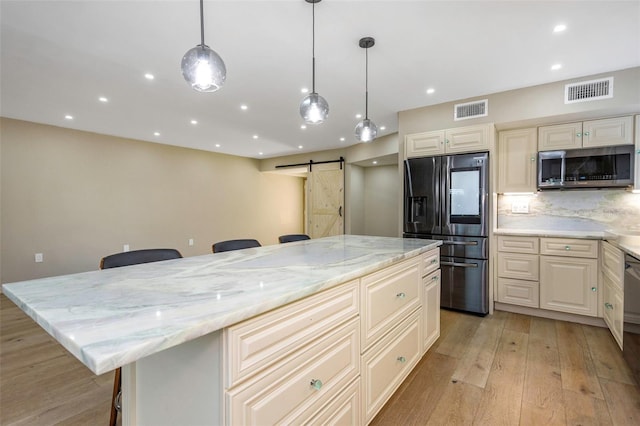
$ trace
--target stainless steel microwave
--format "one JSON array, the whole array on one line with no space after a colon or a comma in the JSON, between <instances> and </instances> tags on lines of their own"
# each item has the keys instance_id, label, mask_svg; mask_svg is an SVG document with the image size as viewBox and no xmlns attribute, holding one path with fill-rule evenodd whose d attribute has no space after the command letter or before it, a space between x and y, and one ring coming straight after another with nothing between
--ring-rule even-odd
<instances>
[{"instance_id":1,"label":"stainless steel microwave","mask_svg":"<svg viewBox=\"0 0 640 426\"><path fill-rule=\"evenodd\" d=\"M634 145L624 145L623 146L538 152L538 189L585 188L614 187L625 187L633 184L634 168Z\"/></svg>"}]
</instances>

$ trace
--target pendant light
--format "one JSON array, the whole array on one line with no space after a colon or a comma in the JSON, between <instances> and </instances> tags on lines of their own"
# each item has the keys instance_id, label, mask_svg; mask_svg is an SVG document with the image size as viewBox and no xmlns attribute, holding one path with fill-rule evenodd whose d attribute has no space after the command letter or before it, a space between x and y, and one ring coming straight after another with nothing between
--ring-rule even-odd
<instances>
[{"instance_id":1,"label":"pendant light","mask_svg":"<svg viewBox=\"0 0 640 426\"><path fill-rule=\"evenodd\" d=\"M355 134L357 139L361 142L369 142L376 138L377 132L377 127L373 121L368 118L368 48L374 46L375 42L374 38L370 37L364 37L359 40L359 46L365 49L366 55L365 85L365 118L360 122L359 122L355 128Z\"/></svg>"},{"instance_id":2,"label":"pendant light","mask_svg":"<svg viewBox=\"0 0 640 426\"><path fill-rule=\"evenodd\" d=\"M203 0L200 0L201 43L195 47L186 52L181 62L181 67L183 76L193 89L202 92L214 92L221 88L225 81L226 77L226 68L223 60L217 53L204 43L204 29L203 6Z\"/></svg>"},{"instance_id":3,"label":"pendant light","mask_svg":"<svg viewBox=\"0 0 640 426\"><path fill-rule=\"evenodd\" d=\"M300 105L300 113L306 124L319 124L327 119L329 111L329 106L326 100L315 91L315 4L322 0L304 0L307 2L312 4L312 76L312 92L303 99Z\"/></svg>"}]
</instances>

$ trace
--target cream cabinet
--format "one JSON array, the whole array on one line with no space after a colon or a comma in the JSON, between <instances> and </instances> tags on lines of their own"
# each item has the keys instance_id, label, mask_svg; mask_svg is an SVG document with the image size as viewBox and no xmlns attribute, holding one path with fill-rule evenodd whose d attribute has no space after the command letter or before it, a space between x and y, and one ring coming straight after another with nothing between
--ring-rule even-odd
<instances>
[{"instance_id":1,"label":"cream cabinet","mask_svg":"<svg viewBox=\"0 0 640 426\"><path fill-rule=\"evenodd\" d=\"M439 155L482 151L486 151L490 149L493 136L494 128L493 124L485 124L481 125L464 127L442 130L410 134L405 135L405 155L407 158Z\"/></svg>"},{"instance_id":2,"label":"cream cabinet","mask_svg":"<svg viewBox=\"0 0 640 426\"><path fill-rule=\"evenodd\" d=\"M423 278L423 340L422 353L425 354L440 336L440 308L441 286L441 274L439 269Z\"/></svg>"},{"instance_id":3,"label":"cream cabinet","mask_svg":"<svg viewBox=\"0 0 640 426\"><path fill-rule=\"evenodd\" d=\"M626 117L619 117L556 125L539 127L538 132L538 151L544 151L608 146L623 145L630 145L634 143L633 136L633 117L628 116Z\"/></svg>"},{"instance_id":4,"label":"cream cabinet","mask_svg":"<svg viewBox=\"0 0 640 426\"><path fill-rule=\"evenodd\" d=\"M497 193L512 192L536 192L536 180L537 136L537 132L535 128L528 129L523 129L504 131L499 133L497 149L498 160L497 164L498 170L498 180Z\"/></svg>"},{"instance_id":5,"label":"cream cabinet","mask_svg":"<svg viewBox=\"0 0 640 426\"><path fill-rule=\"evenodd\" d=\"M540 308L597 317L598 311L598 241L591 240L556 238L540 238Z\"/></svg>"},{"instance_id":6,"label":"cream cabinet","mask_svg":"<svg viewBox=\"0 0 640 426\"><path fill-rule=\"evenodd\" d=\"M535 308L539 308L539 259L538 252L539 242L537 237L505 236L498 236L498 252L497 271L498 279L497 298L499 302Z\"/></svg>"},{"instance_id":7,"label":"cream cabinet","mask_svg":"<svg viewBox=\"0 0 640 426\"><path fill-rule=\"evenodd\" d=\"M624 253L619 249L606 241L601 244L601 257L603 292L603 316L605 321L618 345L622 348L623 341L622 336L623 331L624 309Z\"/></svg>"}]
</instances>

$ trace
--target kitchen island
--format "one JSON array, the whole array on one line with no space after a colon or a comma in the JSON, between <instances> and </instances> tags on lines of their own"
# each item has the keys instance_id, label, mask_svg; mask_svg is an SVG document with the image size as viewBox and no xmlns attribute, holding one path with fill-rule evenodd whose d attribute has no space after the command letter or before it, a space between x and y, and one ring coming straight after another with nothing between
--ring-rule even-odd
<instances>
[{"instance_id":1,"label":"kitchen island","mask_svg":"<svg viewBox=\"0 0 640 426\"><path fill-rule=\"evenodd\" d=\"M278 419L319 419L331 404L352 408L344 414L369 421L390 395L422 356L429 340L439 332L439 315L433 307L438 268L438 241L348 235L313 240L42 279L3 285L4 293L97 375L123 366L124 424L220 424L247 423L250 419L237 417L255 414L254 423L270 423L263 407ZM299 404L288 408L283 399L251 405L251 400L268 381L314 365L336 380L308 379L304 389L292 392L304 398ZM401 369L392 373L392 387L384 385L391 367L384 364L383 352L389 347L409 350L412 356L392 356ZM419 343L418 353L404 346ZM274 407L286 407L282 418ZM381 300L391 293L394 300ZM341 395L352 405L342 404Z\"/></svg>"}]
</instances>

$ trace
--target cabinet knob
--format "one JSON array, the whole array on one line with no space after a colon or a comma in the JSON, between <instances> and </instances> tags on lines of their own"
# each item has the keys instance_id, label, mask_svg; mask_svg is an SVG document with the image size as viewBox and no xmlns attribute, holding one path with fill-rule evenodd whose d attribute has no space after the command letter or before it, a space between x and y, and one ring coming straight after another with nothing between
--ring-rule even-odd
<instances>
[{"instance_id":1,"label":"cabinet knob","mask_svg":"<svg viewBox=\"0 0 640 426\"><path fill-rule=\"evenodd\" d=\"M535 162L536 160L536 158L535 157L531 157L530 160L531 162Z\"/></svg>"},{"instance_id":2,"label":"cabinet knob","mask_svg":"<svg viewBox=\"0 0 640 426\"><path fill-rule=\"evenodd\" d=\"M403 292L401 292L396 295L397 297L402 299L406 297L406 294Z\"/></svg>"},{"instance_id":3,"label":"cabinet knob","mask_svg":"<svg viewBox=\"0 0 640 426\"><path fill-rule=\"evenodd\" d=\"M322 381L318 379L312 379L310 383L311 386L317 390L320 390L323 385Z\"/></svg>"},{"instance_id":4,"label":"cabinet knob","mask_svg":"<svg viewBox=\"0 0 640 426\"><path fill-rule=\"evenodd\" d=\"M440 276L436 275L432 277L432 281L437 281L439 277Z\"/></svg>"},{"instance_id":5,"label":"cabinet knob","mask_svg":"<svg viewBox=\"0 0 640 426\"><path fill-rule=\"evenodd\" d=\"M396 358L398 359L397 360L402 363L406 362L406 358L404 356L400 356Z\"/></svg>"},{"instance_id":6,"label":"cabinet knob","mask_svg":"<svg viewBox=\"0 0 640 426\"><path fill-rule=\"evenodd\" d=\"M597 288L595 287L591 287L591 291L594 292L598 291L597 290Z\"/></svg>"},{"instance_id":7,"label":"cabinet knob","mask_svg":"<svg viewBox=\"0 0 640 426\"><path fill-rule=\"evenodd\" d=\"M584 132L583 135L587 137L590 135L590 132L586 131L588 132Z\"/></svg>"},{"instance_id":8,"label":"cabinet knob","mask_svg":"<svg viewBox=\"0 0 640 426\"><path fill-rule=\"evenodd\" d=\"M578 133L577 132L576 137L582 137L582 133Z\"/></svg>"},{"instance_id":9,"label":"cabinet knob","mask_svg":"<svg viewBox=\"0 0 640 426\"><path fill-rule=\"evenodd\" d=\"M439 259L435 258L431 260L431 264L434 264L438 262L438 260Z\"/></svg>"},{"instance_id":10,"label":"cabinet knob","mask_svg":"<svg viewBox=\"0 0 640 426\"><path fill-rule=\"evenodd\" d=\"M570 251L571 249L572 248L568 245L566 245L565 248L566 251Z\"/></svg>"},{"instance_id":11,"label":"cabinet knob","mask_svg":"<svg viewBox=\"0 0 640 426\"><path fill-rule=\"evenodd\" d=\"M448 144L449 144L449 140L447 139L445 139L445 143Z\"/></svg>"},{"instance_id":12,"label":"cabinet knob","mask_svg":"<svg viewBox=\"0 0 640 426\"><path fill-rule=\"evenodd\" d=\"M610 303L607 302L604 304L607 309L611 310L613 309L613 305Z\"/></svg>"}]
</instances>

